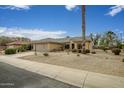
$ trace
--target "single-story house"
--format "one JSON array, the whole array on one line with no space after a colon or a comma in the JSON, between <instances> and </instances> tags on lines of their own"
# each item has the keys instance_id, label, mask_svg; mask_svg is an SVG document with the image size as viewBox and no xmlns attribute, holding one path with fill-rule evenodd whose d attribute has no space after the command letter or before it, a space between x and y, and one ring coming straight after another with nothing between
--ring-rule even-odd
<instances>
[{"instance_id":1,"label":"single-story house","mask_svg":"<svg viewBox=\"0 0 124 93\"><path fill-rule=\"evenodd\" d=\"M40 42L33 43L33 50L35 50L41 52L51 51L56 50L61 50L62 48L62 44L61 43L53 42L42 42L38 41Z\"/></svg>"},{"instance_id":2,"label":"single-story house","mask_svg":"<svg viewBox=\"0 0 124 93\"><path fill-rule=\"evenodd\" d=\"M17 48L23 45L31 44L31 42L18 41L15 41L7 44L7 48Z\"/></svg>"},{"instance_id":3,"label":"single-story house","mask_svg":"<svg viewBox=\"0 0 124 93\"><path fill-rule=\"evenodd\" d=\"M82 41L82 38L80 37L69 37L67 38L63 38L57 39L49 38L36 41L34 41L32 42L33 46L33 50L41 52L45 52L57 50L63 50L70 49L68 50L78 49L82 49L82 42L86 42L85 43L85 49L93 50L92 49L92 41L89 39L87 37L85 41Z\"/></svg>"}]
</instances>

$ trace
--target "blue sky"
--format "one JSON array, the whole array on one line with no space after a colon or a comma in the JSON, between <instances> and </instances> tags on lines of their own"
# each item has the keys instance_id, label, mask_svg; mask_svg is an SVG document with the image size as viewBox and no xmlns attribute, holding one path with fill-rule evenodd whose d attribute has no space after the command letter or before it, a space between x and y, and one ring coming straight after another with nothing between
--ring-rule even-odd
<instances>
[{"instance_id":1,"label":"blue sky","mask_svg":"<svg viewBox=\"0 0 124 93\"><path fill-rule=\"evenodd\" d=\"M59 38L69 36L81 36L81 24L82 20L81 13L81 6L76 6L72 5L68 6L51 6L44 6L40 5L38 6L0 6L0 35L9 36L14 36L27 37L33 39L33 40L45 38ZM86 34L89 35L90 33L94 33L94 34L98 33L102 33L108 30L111 30L117 32L124 32L124 6L100 6L96 5L98 6L86 6Z\"/></svg>"}]
</instances>

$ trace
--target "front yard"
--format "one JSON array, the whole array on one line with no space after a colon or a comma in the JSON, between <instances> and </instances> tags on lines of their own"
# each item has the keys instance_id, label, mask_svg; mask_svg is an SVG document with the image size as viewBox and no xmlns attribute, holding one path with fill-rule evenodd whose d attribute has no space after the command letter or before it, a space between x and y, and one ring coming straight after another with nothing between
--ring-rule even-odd
<instances>
[{"instance_id":1,"label":"front yard","mask_svg":"<svg viewBox=\"0 0 124 93\"><path fill-rule=\"evenodd\" d=\"M38 53L38 55L37 56L33 55L21 57L23 59L30 60L32 61L45 63L50 64L62 66L78 69L86 70L88 71L100 73L112 75L120 76L124 77L124 62L122 62L122 60L124 57L124 52L122 53L121 51L121 55L117 56L115 56L115 55L110 52L112 51L108 51L108 53L103 52L105 51L100 50L96 50L96 54L80 54L80 57L79 55L78 57L76 53L70 53L69 55L65 52L51 52L50 51L49 56L43 56L43 53Z\"/></svg>"}]
</instances>

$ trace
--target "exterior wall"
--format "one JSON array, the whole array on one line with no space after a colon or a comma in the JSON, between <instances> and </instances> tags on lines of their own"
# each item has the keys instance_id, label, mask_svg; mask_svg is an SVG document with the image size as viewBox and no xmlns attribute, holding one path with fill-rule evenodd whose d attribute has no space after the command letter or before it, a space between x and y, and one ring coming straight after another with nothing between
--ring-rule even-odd
<instances>
[{"instance_id":1,"label":"exterior wall","mask_svg":"<svg viewBox=\"0 0 124 93\"><path fill-rule=\"evenodd\" d=\"M10 45L6 48L14 48L14 46L12 45Z\"/></svg>"},{"instance_id":2,"label":"exterior wall","mask_svg":"<svg viewBox=\"0 0 124 93\"><path fill-rule=\"evenodd\" d=\"M43 44L39 43L41 44L36 44L36 51L40 52L44 52L49 51L48 48L48 44L46 43L41 43ZM33 50L35 50L35 44L33 44Z\"/></svg>"},{"instance_id":3,"label":"exterior wall","mask_svg":"<svg viewBox=\"0 0 124 93\"><path fill-rule=\"evenodd\" d=\"M54 50L52 49L61 50L63 48L62 44L59 44L49 43L48 46L49 51Z\"/></svg>"},{"instance_id":4,"label":"exterior wall","mask_svg":"<svg viewBox=\"0 0 124 93\"><path fill-rule=\"evenodd\" d=\"M0 51L6 49L8 47L6 46L0 46Z\"/></svg>"},{"instance_id":5,"label":"exterior wall","mask_svg":"<svg viewBox=\"0 0 124 93\"><path fill-rule=\"evenodd\" d=\"M90 51L90 44L91 46L90 42L86 42L85 45L85 49L89 49Z\"/></svg>"},{"instance_id":6,"label":"exterior wall","mask_svg":"<svg viewBox=\"0 0 124 93\"><path fill-rule=\"evenodd\" d=\"M78 45L81 44L82 46L82 42L72 42L71 40L70 45L70 50L72 50L72 44L74 44L74 49L78 49ZM85 44L85 49L87 49L91 50L91 42L90 41L86 41Z\"/></svg>"},{"instance_id":7,"label":"exterior wall","mask_svg":"<svg viewBox=\"0 0 124 93\"><path fill-rule=\"evenodd\" d=\"M7 48L17 48L21 46L22 45L8 45Z\"/></svg>"},{"instance_id":8,"label":"exterior wall","mask_svg":"<svg viewBox=\"0 0 124 93\"><path fill-rule=\"evenodd\" d=\"M56 50L61 50L63 48L64 50L64 46L62 44L56 43L38 43L40 44L36 44L36 51L42 52L46 52L51 51L55 49ZM72 49L72 44L74 44L74 49L78 49L78 45L81 44L82 46L81 42L74 42L70 41L72 42L68 43L71 51ZM91 50L91 42L87 41L85 44L85 49L87 49ZM35 50L35 44L33 44L33 50Z\"/></svg>"}]
</instances>

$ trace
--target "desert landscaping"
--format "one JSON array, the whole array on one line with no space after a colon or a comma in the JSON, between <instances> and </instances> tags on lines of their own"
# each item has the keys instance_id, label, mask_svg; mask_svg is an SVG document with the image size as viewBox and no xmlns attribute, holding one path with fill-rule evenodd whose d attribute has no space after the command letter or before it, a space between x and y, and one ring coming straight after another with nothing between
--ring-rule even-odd
<instances>
[{"instance_id":1,"label":"desert landscaping","mask_svg":"<svg viewBox=\"0 0 124 93\"><path fill-rule=\"evenodd\" d=\"M8 20L16 20L15 25L11 25L12 22L10 22L10 28L7 23L6 25L9 27L0 27L0 67L1 65L0 72L0 87L75 87L92 88L99 87L97 88L103 87L101 88L108 87L124 87L124 41L123 20L122 22L123 17L120 16L117 20L110 18L110 16L114 16L117 14L111 15L111 12L103 14L102 11L109 9L114 9L113 7L121 9L122 6L110 6L110 8L107 6L87 6L84 5L80 6L73 6L75 12L73 13L72 9L68 10L67 6L31 6L32 13L27 11L22 14L28 14L26 19L26 15L22 17L11 19ZM13 81L11 86L6 84L6 82ZM10 17L6 16L9 12L2 17L8 18ZM94 12L100 15L95 16ZM37 13L34 10L39 9ZM20 26L16 25L20 23L22 24ZM20 18L22 18L22 22L20 22ZM13 15L10 11L10 16ZM55 11L55 14L50 11ZM101 11L97 10L101 8ZM47 8L49 10L43 10ZM55 10L59 8L61 10ZM93 11L96 9L96 12ZM22 82L22 85L19 83ZM12 18L16 16L14 15ZM5 20L5 22L9 23ZM18 16L19 15L17 11Z\"/></svg>"},{"instance_id":2,"label":"desert landscaping","mask_svg":"<svg viewBox=\"0 0 124 93\"><path fill-rule=\"evenodd\" d=\"M90 54L92 53L84 54L79 54L70 52L68 55L67 52L51 52L47 53L49 54L48 56L44 56L43 53L39 52L38 51L37 55L32 55L21 57L21 59L24 59L29 60L34 62L45 63L54 65L63 66L67 67L72 68L78 69L85 70L93 72L95 72L99 73L112 75L124 77L124 64L123 60L122 60L124 56L124 52L121 52L120 55L116 55L112 54L113 53L109 50L106 52L102 51L104 50L96 49L96 54Z\"/></svg>"}]
</instances>

